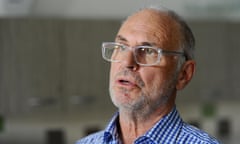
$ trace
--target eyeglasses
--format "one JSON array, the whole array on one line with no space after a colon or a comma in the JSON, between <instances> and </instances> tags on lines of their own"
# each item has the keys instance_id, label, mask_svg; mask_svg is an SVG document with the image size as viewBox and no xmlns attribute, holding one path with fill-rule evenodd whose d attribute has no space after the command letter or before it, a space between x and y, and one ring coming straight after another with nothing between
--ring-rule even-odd
<instances>
[{"instance_id":1,"label":"eyeglasses","mask_svg":"<svg viewBox=\"0 0 240 144\"><path fill-rule=\"evenodd\" d=\"M149 46L139 46L133 47L133 50L131 50L132 48L122 44L114 42L103 42L102 45L102 55L104 59L110 62L120 62L125 59L126 53L127 52L130 50L131 51L133 51L134 58L136 63L142 66L152 66L157 64L160 62L162 54L163 55L175 55L184 56L184 53L179 51L172 51L162 50L162 49Z\"/></svg>"}]
</instances>

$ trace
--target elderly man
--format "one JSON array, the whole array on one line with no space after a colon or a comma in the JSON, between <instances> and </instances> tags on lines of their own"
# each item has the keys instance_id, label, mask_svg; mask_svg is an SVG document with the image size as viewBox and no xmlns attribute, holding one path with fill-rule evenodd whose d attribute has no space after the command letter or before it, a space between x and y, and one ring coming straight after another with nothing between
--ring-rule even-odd
<instances>
[{"instance_id":1,"label":"elderly man","mask_svg":"<svg viewBox=\"0 0 240 144\"><path fill-rule=\"evenodd\" d=\"M194 38L190 29L184 21L174 12L163 8L145 8L130 16L122 25L115 39L115 42L104 42L102 45L102 53L104 59L111 62L110 81L110 87L109 87L111 98L116 107L120 110L112 119L104 131L99 132L86 137L78 141L77 144L155 144L218 144L218 141L204 132L194 127L189 125L182 120L175 106L175 101L178 90L182 90L191 80L195 69L195 62L193 58Z\"/></svg>"}]
</instances>

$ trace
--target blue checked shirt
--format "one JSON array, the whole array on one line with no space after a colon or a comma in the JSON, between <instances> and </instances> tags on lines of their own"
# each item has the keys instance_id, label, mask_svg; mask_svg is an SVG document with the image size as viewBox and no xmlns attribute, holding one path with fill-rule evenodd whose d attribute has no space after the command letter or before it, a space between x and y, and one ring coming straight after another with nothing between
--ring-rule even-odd
<instances>
[{"instance_id":1,"label":"blue checked shirt","mask_svg":"<svg viewBox=\"0 0 240 144\"><path fill-rule=\"evenodd\" d=\"M160 120L148 131L142 136L136 139L134 143L135 144L221 144L217 140L209 135L205 132L198 129L184 122L183 121L175 107L174 107L172 111L167 115L165 116ZM84 138L79 140L76 144L121 144L121 141L117 132L117 126L119 114L117 113L112 119L104 131L101 131L88 136Z\"/></svg>"}]
</instances>

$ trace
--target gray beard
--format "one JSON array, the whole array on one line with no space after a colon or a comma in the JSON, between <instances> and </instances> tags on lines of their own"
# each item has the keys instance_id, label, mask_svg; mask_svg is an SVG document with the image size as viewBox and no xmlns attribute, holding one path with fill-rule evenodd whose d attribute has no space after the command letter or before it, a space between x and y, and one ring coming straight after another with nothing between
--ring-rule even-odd
<instances>
[{"instance_id":1,"label":"gray beard","mask_svg":"<svg viewBox=\"0 0 240 144\"><path fill-rule=\"evenodd\" d=\"M134 101L134 103L121 104L117 102L114 95L114 91L110 88L110 93L112 101L115 105L115 106L119 108L120 112L122 110L131 114L132 116L137 117L146 118L157 110L158 108L163 107L169 102L169 100L173 94L176 90L175 85L176 87L178 72L175 72L172 77L172 78L169 82L164 85L164 87L159 90L155 87L152 90L149 94L142 92L138 100ZM153 100L149 98L151 97L156 97L156 96L161 97L157 100ZM128 93L130 91L126 90L128 89L122 88L122 92L124 93ZM128 72L124 71L124 74L128 74ZM138 80L141 82L142 82L142 80ZM144 86L144 82L142 85ZM153 96L148 96L151 95Z\"/></svg>"}]
</instances>

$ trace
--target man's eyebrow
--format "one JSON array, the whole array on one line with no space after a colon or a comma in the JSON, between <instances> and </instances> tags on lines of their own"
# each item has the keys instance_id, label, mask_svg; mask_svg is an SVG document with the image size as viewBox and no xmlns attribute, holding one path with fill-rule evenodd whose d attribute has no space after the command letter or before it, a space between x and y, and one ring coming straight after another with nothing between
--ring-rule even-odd
<instances>
[{"instance_id":1,"label":"man's eyebrow","mask_svg":"<svg viewBox=\"0 0 240 144\"><path fill-rule=\"evenodd\" d=\"M144 46L156 46L156 43L146 42L142 42L141 45Z\"/></svg>"},{"instance_id":2,"label":"man's eyebrow","mask_svg":"<svg viewBox=\"0 0 240 144\"><path fill-rule=\"evenodd\" d=\"M119 41L127 42L127 39L120 35L117 35L116 38L116 40L121 40Z\"/></svg>"},{"instance_id":3,"label":"man's eyebrow","mask_svg":"<svg viewBox=\"0 0 240 144\"><path fill-rule=\"evenodd\" d=\"M138 45L141 46L154 46L152 47L156 46L156 43L152 42L142 42ZM128 42L128 40L122 36L121 35L117 35L116 38L117 41L126 42Z\"/></svg>"}]
</instances>

